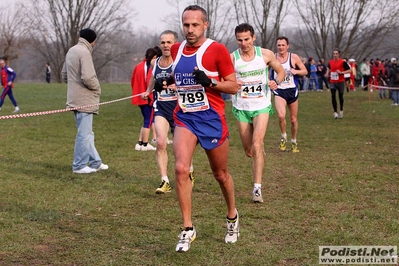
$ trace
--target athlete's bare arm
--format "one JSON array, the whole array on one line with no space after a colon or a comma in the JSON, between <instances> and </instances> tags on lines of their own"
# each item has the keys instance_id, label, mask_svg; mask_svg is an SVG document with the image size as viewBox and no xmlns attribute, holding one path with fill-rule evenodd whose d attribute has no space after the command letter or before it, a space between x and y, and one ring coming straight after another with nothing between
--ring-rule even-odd
<instances>
[{"instance_id":1,"label":"athlete's bare arm","mask_svg":"<svg viewBox=\"0 0 399 266\"><path fill-rule=\"evenodd\" d=\"M152 91L154 87L154 82L155 84L154 78L152 74L151 72L150 81L146 91L141 95L143 99L147 99L150 94Z\"/></svg>"},{"instance_id":2,"label":"athlete's bare arm","mask_svg":"<svg viewBox=\"0 0 399 266\"><path fill-rule=\"evenodd\" d=\"M276 58L274 54L271 50L262 48L262 55L266 64L270 67L277 73L277 77L274 79L277 79L277 82L271 81L270 80L268 84L270 89L274 90L277 89L278 85L277 83L281 83L284 79L286 75L285 71L281 64Z\"/></svg>"},{"instance_id":3,"label":"athlete's bare arm","mask_svg":"<svg viewBox=\"0 0 399 266\"><path fill-rule=\"evenodd\" d=\"M217 86L211 88L221 92L229 94L235 94L239 90L240 86L238 85L235 73L234 72L224 77L222 77L222 79L217 85Z\"/></svg>"},{"instance_id":4,"label":"athlete's bare arm","mask_svg":"<svg viewBox=\"0 0 399 266\"><path fill-rule=\"evenodd\" d=\"M293 75L297 75L304 76L308 74L308 72L305 65L303 63L299 56L297 54L291 53L291 61L293 65L294 67L295 65L295 69L293 68L291 68L291 72Z\"/></svg>"}]
</instances>

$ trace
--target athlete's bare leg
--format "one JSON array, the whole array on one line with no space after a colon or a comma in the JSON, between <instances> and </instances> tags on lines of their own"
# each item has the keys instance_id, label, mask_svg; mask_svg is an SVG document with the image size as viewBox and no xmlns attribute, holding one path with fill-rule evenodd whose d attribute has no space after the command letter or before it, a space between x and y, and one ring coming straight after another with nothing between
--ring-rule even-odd
<instances>
[{"instance_id":1,"label":"athlete's bare leg","mask_svg":"<svg viewBox=\"0 0 399 266\"><path fill-rule=\"evenodd\" d=\"M183 220L183 227L192 227L192 185L189 176L190 166L197 142L197 137L189 130L183 127L176 127L174 133L174 138L173 147L175 159L175 171L176 181L175 185L180 207Z\"/></svg>"},{"instance_id":2,"label":"athlete's bare leg","mask_svg":"<svg viewBox=\"0 0 399 266\"><path fill-rule=\"evenodd\" d=\"M154 125L157 138L156 141L156 158L161 177L167 176L167 166L168 162L167 145L167 140L169 128L169 124L168 122L164 117L160 116L155 116L155 120Z\"/></svg>"},{"instance_id":3,"label":"athlete's bare leg","mask_svg":"<svg viewBox=\"0 0 399 266\"><path fill-rule=\"evenodd\" d=\"M291 134L292 134L291 138L295 140L296 140L298 129L298 123L297 119L298 111L298 100L296 100L296 101L288 105L289 113L290 111L291 129Z\"/></svg>"},{"instance_id":4,"label":"athlete's bare leg","mask_svg":"<svg viewBox=\"0 0 399 266\"><path fill-rule=\"evenodd\" d=\"M229 147L229 139L226 139L226 141L218 147L211 150L206 150L206 154L207 154L211 169L215 178L218 182L223 194L228 208L227 217L235 217L237 213L236 211L234 191L234 182L232 177L228 171L227 167Z\"/></svg>"},{"instance_id":5,"label":"athlete's bare leg","mask_svg":"<svg viewBox=\"0 0 399 266\"><path fill-rule=\"evenodd\" d=\"M152 139L157 140L157 136L154 123L152 123L151 128L152 135Z\"/></svg>"},{"instance_id":6,"label":"athlete's bare leg","mask_svg":"<svg viewBox=\"0 0 399 266\"><path fill-rule=\"evenodd\" d=\"M275 108L277 112L279 120L279 124L282 135L286 133L286 117L285 119L286 113L286 100L283 98L279 96L275 96Z\"/></svg>"},{"instance_id":7,"label":"athlete's bare leg","mask_svg":"<svg viewBox=\"0 0 399 266\"><path fill-rule=\"evenodd\" d=\"M252 167L253 171L254 183L262 184L262 179L265 161L264 142L264 138L265 136L269 118L269 113L264 113L257 116L253 119L253 124L246 123L242 122L238 122L238 127L240 136L245 152L247 156L253 158L253 162Z\"/></svg>"},{"instance_id":8,"label":"athlete's bare leg","mask_svg":"<svg viewBox=\"0 0 399 266\"><path fill-rule=\"evenodd\" d=\"M148 142L149 137L150 133L150 128L146 128L142 127L140 132L139 141L143 141L144 143Z\"/></svg>"}]
</instances>

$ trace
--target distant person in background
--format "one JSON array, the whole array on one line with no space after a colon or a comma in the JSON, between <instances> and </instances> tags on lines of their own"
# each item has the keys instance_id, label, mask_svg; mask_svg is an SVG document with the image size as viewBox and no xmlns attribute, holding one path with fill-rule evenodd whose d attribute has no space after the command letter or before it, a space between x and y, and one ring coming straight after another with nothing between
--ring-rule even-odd
<instances>
[{"instance_id":1,"label":"distant person in background","mask_svg":"<svg viewBox=\"0 0 399 266\"><path fill-rule=\"evenodd\" d=\"M303 63L307 71L307 74L303 76L302 75L303 83L303 91L308 91L310 87L310 73L311 75L310 68L310 62L313 58L314 57L310 57L306 60L307 59L303 59Z\"/></svg>"},{"instance_id":2,"label":"distant person in background","mask_svg":"<svg viewBox=\"0 0 399 266\"><path fill-rule=\"evenodd\" d=\"M384 64L385 64L384 60L379 60L381 59L377 58L374 63L373 67L372 68L372 73L374 81L374 84L378 86L378 93L380 98L382 99L386 99L386 89L380 87L385 87L387 86L386 79L385 67Z\"/></svg>"},{"instance_id":3,"label":"distant person in background","mask_svg":"<svg viewBox=\"0 0 399 266\"><path fill-rule=\"evenodd\" d=\"M154 110L152 105L153 101L153 95L152 93L148 95L148 98L144 99L142 97L138 97L138 95L145 93L149 84L151 75L152 74L151 61L157 58L157 51L153 48L148 48L145 54L145 58L134 68L131 79L132 95L137 97L132 97L132 104L139 106L144 120L143 125L140 131L138 143L134 146L136 151L154 151L157 149L149 143L150 128L152 127L154 116Z\"/></svg>"},{"instance_id":4,"label":"distant person in background","mask_svg":"<svg viewBox=\"0 0 399 266\"><path fill-rule=\"evenodd\" d=\"M390 83L388 76L392 67L392 61L388 59L386 59L385 64L385 72L384 72L387 85L388 87ZM392 90L390 89L386 90L388 91L388 97L386 98L391 99L392 99Z\"/></svg>"},{"instance_id":5,"label":"distant person in background","mask_svg":"<svg viewBox=\"0 0 399 266\"><path fill-rule=\"evenodd\" d=\"M95 70L92 57L92 51L97 37L96 33L91 29L87 28L80 31L80 37L77 44L68 50L62 72L62 78L67 84L67 100L66 104L67 108L73 108L86 106L88 107L73 111L77 128L77 133L75 143L73 164L72 167L73 173L86 174L108 169L108 165L103 164L101 159L95 147L94 138L94 134L92 130L93 118L93 114L98 114L101 89Z\"/></svg>"},{"instance_id":6,"label":"distant person in background","mask_svg":"<svg viewBox=\"0 0 399 266\"><path fill-rule=\"evenodd\" d=\"M371 68L372 83L375 87L376 85L378 90L379 89L378 86L379 85L378 74L380 73L381 65L379 57L374 60L370 60Z\"/></svg>"},{"instance_id":7,"label":"distant person in background","mask_svg":"<svg viewBox=\"0 0 399 266\"><path fill-rule=\"evenodd\" d=\"M310 89L315 91L319 91L319 87L317 73L317 67L315 63L315 60L312 58L309 63L310 63L310 80L309 87Z\"/></svg>"},{"instance_id":8,"label":"distant person in background","mask_svg":"<svg viewBox=\"0 0 399 266\"><path fill-rule=\"evenodd\" d=\"M361 69L361 71L363 79L363 90L368 90L368 86L370 82L370 76L371 72L370 61L366 59L365 60L364 64L362 64Z\"/></svg>"},{"instance_id":9,"label":"distant person in background","mask_svg":"<svg viewBox=\"0 0 399 266\"><path fill-rule=\"evenodd\" d=\"M349 64L340 57L340 50L334 48L333 53L333 59L330 60L327 67L328 70L326 74L327 77L330 76L330 87L332 102L334 113L334 119L343 118L343 114L344 98L343 98L345 87L345 79L344 75L347 73L350 73L350 68ZM337 110L337 106L336 93L338 91L339 100L340 104L340 113L338 114Z\"/></svg>"},{"instance_id":10,"label":"distant person in background","mask_svg":"<svg viewBox=\"0 0 399 266\"><path fill-rule=\"evenodd\" d=\"M388 74L389 84L389 86L395 88L391 90L392 92L392 99L393 101L392 106L398 106L399 104L399 69L396 58L392 58L391 60L392 64Z\"/></svg>"},{"instance_id":11,"label":"distant person in background","mask_svg":"<svg viewBox=\"0 0 399 266\"><path fill-rule=\"evenodd\" d=\"M356 86L355 82L356 78L357 70L356 60L352 58L350 59L349 60L349 65L351 66L350 79L350 90L352 91L356 91Z\"/></svg>"},{"instance_id":12,"label":"distant person in background","mask_svg":"<svg viewBox=\"0 0 399 266\"><path fill-rule=\"evenodd\" d=\"M14 113L19 112L19 109L20 110L14 97L13 94L12 90L14 86L13 83L16 77L16 73L13 70L13 69L7 66L4 58L0 58L1 78L1 82L3 89L0 100L0 111L1 109L6 95L9 95L8 96L12 102L15 108L13 112Z\"/></svg>"},{"instance_id":13,"label":"distant person in background","mask_svg":"<svg viewBox=\"0 0 399 266\"><path fill-rule=\"evenodd\" d=\"M317 70L318 86L319 86L318 89L319 91L323 91L323 81L327 89L329 89L328 79L325 76L327 69L324 63L324 59L319 59L318 62L317 66Z\"/></svg>"},{"instance_id":14,"label":"distant person in background","mask_svg":"<svg viewBox=\"0 0 399 266\"><path fill-rule=\"evenodd\" d=\"M348 92L349 92L350 84L350 76L351 76L350 72L344 74L345 84L344 82L346 90ZM347 58L343 58L344 61L350 66Z\"/></svg>"},{"instance_id":15,"label":"distant person in background","mask_svg":"<svg viewBox=\"0 0 399 266\"><path fill-rule=\"evenodd\" d=\"M49 83L50 83L51 75L51 71L50 64L48 63L46 63L46 82Z\"/></svg>"},{"instance_id":16,"label":"distant person in background","mask_svg":"<svg viewBox=\"0 0 399 266\"><path fill-rule=\"evenodd\" d=\"M304 86L303 76L297 76L297 79L298 85L297 85L299 92L303 91L303 84ZM303 64L304 64L304 60L303 57L298 55L298 56Z\"/></svg>"},{"instance_id":17,"label":"distant person in background","mask_svg":"<svg viewBox=\"0 0 399 266\"><path fill-rule=\"evenodd\" d=\"M386 89L384 87L388 86L387 85L386 77L385 72L385 68L380 68L378 74L377 73L378 87L378 93L380 98L383 99L387 99L386 93Z\"/></svg>"}]
</instances>

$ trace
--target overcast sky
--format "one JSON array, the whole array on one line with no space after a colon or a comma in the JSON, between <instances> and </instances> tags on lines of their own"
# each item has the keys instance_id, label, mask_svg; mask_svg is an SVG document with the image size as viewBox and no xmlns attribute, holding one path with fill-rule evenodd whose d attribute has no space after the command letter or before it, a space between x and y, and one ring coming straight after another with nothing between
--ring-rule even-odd
<instances>
[{"instance_id":1,"label":"overcast sky","mask_svg":"<svg viewBox=\"0 0 399 266\"><path fill-rule=\"evenodd\" d=\"M132 5L138 13L137 17L135 17L134 22L134 26L137 30L140 27L146 27L152 30L160 31L164 30L167 23L160 20L165 19L171 14L176 12L176 8L168 4L166 0L135 0ZM181 6L181 11L185 6L184 2Z\"/></svg>"},{"instance_id":2,"label":"overcast sky","mask_svg":"<svg viewBox=\"0 0 399 266\"><path fill-rule=\"evenodd\" d=\"M133 17L132 21L134 28L146 27L152 30L162 31L167 27L167 23L161 21L166 17L171 14L176 12L176 7L168 4L167 0L127 0L128 4L127 8L132 9L137 12L137 15ZM181 10L188 5L189 0L178 0L180 2L180 6ZM0 0L0 9L5 5L10 4L8 0ZM26 0L18 0L16 1L12 1L11 3L15 4L17 1L26 2ZM177 0L171 0L172 2Z\"/></svg>"}]
</instances>

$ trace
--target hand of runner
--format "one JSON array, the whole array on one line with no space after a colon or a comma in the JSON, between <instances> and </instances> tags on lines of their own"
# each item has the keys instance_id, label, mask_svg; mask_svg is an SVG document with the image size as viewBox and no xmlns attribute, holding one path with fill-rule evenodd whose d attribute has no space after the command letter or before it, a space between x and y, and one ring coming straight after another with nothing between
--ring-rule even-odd
<instances>
[{"instance_id":1,"label":"hand of runner","mask_svg":"<svg viewBox=\"0 0 399 266\"><path fill-rule=\"evenodd\" d=\"M274 80L269 80L268 83L268 87L273 90L276 90L278 87L278 85L276 81Z\"/></svg>"},{"instance_id":2,"label":"hand of runner","mask_svg":"<svg viewBox=\"0 0 399 266\"><path fill-rule=\"evenodd\" d=\"M148 98L149 94L147 91L141 94L142 99L146 100Z\"/></svg>"},{"instance_id":3,"label":"hand of runner","mask_svg":"<svg viewBox=\"0 0 399 266\"><path fill-rule=\"evenodd\" d=\"M194 72L192 73L198 84L200 84L204 87L209 87L211 84L211 79L207 77L207 76L204 71L200 70L196 67L194 68Z\"/></svg>"},{"instance_id":4,"label":"hand of runner","mask_svg":"<svg viewBox=\"0 0 399 266\"><path fill-rule=\"evenodd\" d=\"M155 82L154 86L154 90L158 92L160 92L165 89L166 89L166 84L167 84L165 79L157 79Z\"/></svg>"}]
</instances>

